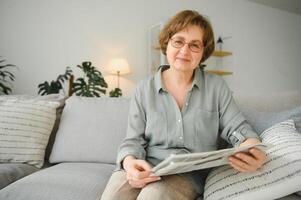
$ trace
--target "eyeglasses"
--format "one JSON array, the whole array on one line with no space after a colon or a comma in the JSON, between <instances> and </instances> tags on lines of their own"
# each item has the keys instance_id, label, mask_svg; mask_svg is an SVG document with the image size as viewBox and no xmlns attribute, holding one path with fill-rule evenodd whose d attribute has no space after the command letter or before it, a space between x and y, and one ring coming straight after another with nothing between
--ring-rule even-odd
<instances>
[{"instance_id":1,"label":"eyeglasses","mask_svg":"<svg viewBox=\"0 0 301 200\"><path fill-rule=\"evenodd\" d=\"M199 41L193 41L188 43L183 40L184 39L178 38L173 38L169 39L171 40L171 45L176 48L178 49L182 48L185 44L188 44L189 49L193 52L198 53L200 53L203 49L203 44Z\"/></svg>"}]
</instances>

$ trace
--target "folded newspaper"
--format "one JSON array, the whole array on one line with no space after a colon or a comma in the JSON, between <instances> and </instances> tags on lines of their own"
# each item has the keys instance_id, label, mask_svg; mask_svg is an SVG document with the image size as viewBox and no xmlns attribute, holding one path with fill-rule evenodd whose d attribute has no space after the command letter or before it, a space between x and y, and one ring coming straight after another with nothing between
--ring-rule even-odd
<instances>
[{"instance_id":1,"label":"folded newspaper","mask_svg":"<svg viewBox=\"0 0 301 200\"><path fill-rule=\"evenodd\" d=\"M204 169L228 164L228 157L236 153L241 152L248 152L249 148L255 147L265 151L273 145L267 144L256 144L254 145L246 146L244 147L224 149L215 151L197 153L179 154L172 154L153 168L152 171L154 176L161 176L181 173L188 172L196 170Z\"/></svg>"}]
</instances>

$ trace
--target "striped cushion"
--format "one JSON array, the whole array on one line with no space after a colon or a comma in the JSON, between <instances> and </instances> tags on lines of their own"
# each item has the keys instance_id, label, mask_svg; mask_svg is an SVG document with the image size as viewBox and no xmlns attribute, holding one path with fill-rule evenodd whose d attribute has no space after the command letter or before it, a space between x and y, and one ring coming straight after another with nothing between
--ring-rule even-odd
<instances>
[{"instance_id":1,"label":"striped cushion","mask_svg":"<svg viewBox=\"0 0 301 200\"><path fill-rule=\"evenodd\" d=\"M36 99L22 98L15 96L0 96L0 163L26 163L40 168L43 164L44 160L45 149L56 118L56 109L59 105L59 103L54 101L49 101Z\"/></svg>"},{"instance_id":2,"label":"striped cushion","mask_svg":"<svg viewBox=\"0 0 301 200\"><path fill-rule=\"evenodd\" d=\"M296 131L293 120L290 120L276 124L264 131L261 136L263 143L270 143L276 145L267 151L268 160L261 169L253 173L241 173L228 166L219 167L213 170L208 176L206 182L204 196L204 200L216 200L239 199L243 200L266 199L274 199L282 197L295 192L300 191L301 187L301 135Z\"/></svg>"}]
</instances>

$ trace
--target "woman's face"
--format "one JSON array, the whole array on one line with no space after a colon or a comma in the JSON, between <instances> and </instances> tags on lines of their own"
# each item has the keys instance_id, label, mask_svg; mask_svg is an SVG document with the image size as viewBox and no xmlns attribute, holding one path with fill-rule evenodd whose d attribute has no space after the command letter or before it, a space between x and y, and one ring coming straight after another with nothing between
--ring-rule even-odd
<instances>
[{"instance_id":1,"label":"woman's face","mask_svg":"<svg viewBox=\"0 0 301 200\"><path fill-rule=\"evenodd\" d=\"M201 28L194 25L192 25L187 27L187 28L183 30L178 32L172 36L168 43L166 53L168 62L172 68L178 71L185 72L190 72L194 70L199 64L202 58L203 52L203 32Z\"/></svg>"}]
</instances>

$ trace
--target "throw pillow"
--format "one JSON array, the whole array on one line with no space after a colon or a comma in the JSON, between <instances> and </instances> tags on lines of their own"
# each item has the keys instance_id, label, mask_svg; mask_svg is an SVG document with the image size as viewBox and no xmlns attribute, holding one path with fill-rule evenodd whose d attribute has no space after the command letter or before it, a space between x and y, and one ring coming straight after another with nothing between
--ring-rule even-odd
<instances>
[{"instance_id":1,"label":"throw pillow","mask_svg":"<svg viewBox=\"0 0 301 200\"><path fill-rule=\"evenodd\" d=\"M301 181L301 136L295 129L293 120L289 120L277 124L269 128L262 133L261 136L263 143L270 143L275 145L267 151L268 160L261 169L253 173L240 173L228 165L216 168L210 172L206 180L204 196L204 200L218 200L239 199L243 200L264 199L274 199L282 197L295 192L300 191Z\"/></svg>"},{"instance_id":2,"label":"throw pillow","mask_svg":"<svg viewBox=\"0 0 301 200\"><path fill-rule=\"evenodd\" d=\"M48 101L45 96L43 99L26 96L0 96L0 163L26 163L35 166L39 168L43 166L45 150L48 142L49 136L52 130L56 117L56 108L60 105L59 102L52 100Z\"/></svg>"},{"instance_id":3,"label":"throw pillow","mask_svg":"<svg viewBox=\"0 0 301 200\"><path fill-rule=\"evenodd\" d=\"M126 136L128 112L129 108L129 98L110 98L106 97L96 98L72 96L66 100L64 109L62 114L59 128L55 140L49 160L50 163L69 162L94 162L115 164L117 155L118 147Z\"/></svg>"},{"instance_id":4,"label":"throw pillow","mask_svg":"<svg viewBox=\"0 0 301 200\"><path fill-rule=\"evenodd\" d=\"M241 104L240 109L241 111L250 125L253 127L256 132L260 134L261 133L266 129L271 126L275 124L289 119L293 119L295 123L296 128L299 133L301 133L301 106L299 106L290 110L288 110L280 112L261 112L254 109L248 106L242 106Z\"/></svg>"}]
</instances>

